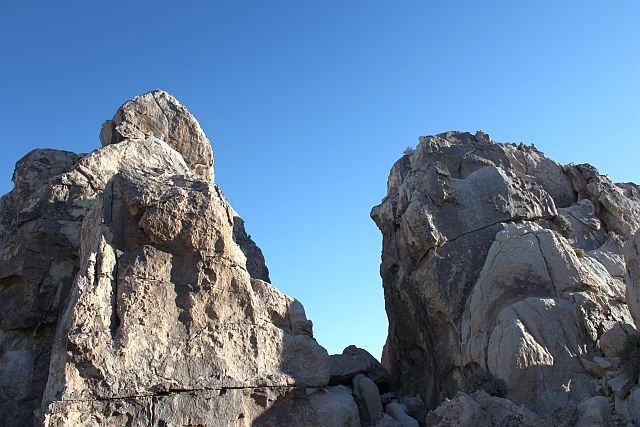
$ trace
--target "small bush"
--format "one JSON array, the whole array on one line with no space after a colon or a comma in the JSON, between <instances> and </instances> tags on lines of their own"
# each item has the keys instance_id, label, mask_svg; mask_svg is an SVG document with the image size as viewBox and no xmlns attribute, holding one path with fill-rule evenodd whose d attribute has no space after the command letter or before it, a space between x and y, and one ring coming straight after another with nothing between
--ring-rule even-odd
<instances>
[{"instance_id":1,"label":"small bush","mask_svg":"<svg viewBox=\"0 0 640 427\"><path fill-rule=\"evenodd\" d=\"M633 380L637 381L640 374L640 333L630 333L626 338L622 349L619 353L620 365L621 370L630 376Z\"/></svg>"},{"instance_id":2,"label":"small bush","mask_svg":"<svg viewBox=\"0 0 640 427\"><path fill-rule=\"evenodd\" d=\"M496 376L489 372L484 370L479 370L472 374L467 380L465 390L469 394L477 391L482 390L493 396L504 397L507 392L507 387L505 381L496 377Z\"/></svg>"},{"instance_id":3,"label":"small bush","mask_svg":"<svg viewBox=\"0 0 640 427\"><path fill-rule=\"evenodd\" d=\"M586 254L584 250L579 248L575 248L574 251L576 255L578 258L582 258L586 256Z\"/></svg>"},{"instance_id":4,"label":"small bush","mask_svg":"<svg viewBox=\"0 0 640 427\"><path fill-rule=\"evenodd\" d=\"M573 229L571 223L565 216L559 215L553 219L553 223L557 226L561 234L566 235L572 231Z\"/></svg>"},{"instance_id":5,"label":"small bush","mask_svg":"<svg viewBox=\"0 0 640 427\"><path fill-rule=\"evenodd\" d=\"M414 153L415 151L415 149L411 147L407 146L403 152L403 155L410 155Z\"/></svg>"}]
</instances>

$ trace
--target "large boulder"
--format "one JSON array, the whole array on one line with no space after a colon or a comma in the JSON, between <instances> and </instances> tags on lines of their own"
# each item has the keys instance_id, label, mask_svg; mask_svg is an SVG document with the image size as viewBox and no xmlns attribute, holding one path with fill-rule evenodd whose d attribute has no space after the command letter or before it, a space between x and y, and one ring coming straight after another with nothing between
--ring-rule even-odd
<instances>
[{"instance_id":1,"label":"large boulder","mask_svg":"<svg viewBox=\"0 0 640 427\"><path fill-rule=\"evenodd\" d=\"M119 143L125 140L142 139L149 137L154 137L164 141L181 154L187 164L193 172L206 180L213 180L214 175L213 166L213 154L210 142L204 133L195 117L172 95L161 90L154 91L137 96L123 104L116 112L113 118L103 124L100 133L100 139L103 146Z\"/></svg>"},{"instance_id":2,"label":"large boulder","mask_svg":"<svg viewBox=\"0 0 640 427\"><path fill-rule=\"evenodd\" d=\"M634 184L615 184L588 165L558 165L532 146L494 143L485 133L452 132L421 138L414 152L405 154L391 169L386 198L372 210L372 217L383 234L382 276L390 328L381 363L390 371L394 388L404 394L419 393L430 408L462 389L469 375L482 368L507 381L508 397L544 413L590 396L592 377L579 362L600 355L597 343L601 335L618 324L632 322L625 298L623 245L640 227L640 193Z\"/></svg>"}]
</instances>

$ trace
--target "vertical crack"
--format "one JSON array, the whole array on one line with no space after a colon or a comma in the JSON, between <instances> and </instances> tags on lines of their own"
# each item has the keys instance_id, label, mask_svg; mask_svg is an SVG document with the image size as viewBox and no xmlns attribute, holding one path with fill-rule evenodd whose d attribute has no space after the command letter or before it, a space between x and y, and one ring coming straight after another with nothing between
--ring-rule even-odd
<instances>
[{"instance_id":1,"label":"vertical crack","mask_svg":"<svg viewBox=\"0 0 640 427\"><path fill-rule=\"evenodd\" d=\"M113 272L112 283L111 308L110 329L111 337L114 342L116 335L121 323L117 312L118 308L117 297L118 299L118 259L120 255L119 251L116 250L115 257L115 263Z\"/></svg>"},{"instance_id":2,"label":"vertical crack","mask_svg":"<svg viewBox=\"0 0 640 427\"><path fill-rule=\"evenodd\" d=\"M532 233L535 237L538 243L538 249L543 259L545 265L545 269L549 278L550 283L556 297L557 296L557 290L555 285L549 268L549 264L546 258L542 249L542 244L540 238L537 233Z\"/></svg>"}]
</instances>

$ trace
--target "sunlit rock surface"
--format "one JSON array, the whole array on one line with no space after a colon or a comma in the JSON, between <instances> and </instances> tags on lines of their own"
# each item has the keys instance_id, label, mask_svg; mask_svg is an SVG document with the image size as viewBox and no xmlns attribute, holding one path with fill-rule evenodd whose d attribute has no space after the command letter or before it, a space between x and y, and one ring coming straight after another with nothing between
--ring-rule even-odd
<instances>
[{"instance_id":1,"label":"sunlit rock surface","mask_svg":"<svg viewBox=\"0 0 640 427\"><path fill-rule=\"evenodd\" d=\"M357 406L348 387L328 387L330 374L329 354L315 340L301 303L272 287L261 251L249 237L242 222L213 181L213 157L210 143L191 114L167 92L155 91L127 101L103 127L100 137L104 146L84 156L56 150L36 150L18 162L14 176L15 189L0 200L0 424L9 425L167 425L280 425L293 419L300 425L319 425L320 420L332 420L341 425L360 425Z\"/></svg>"}]
</instances>

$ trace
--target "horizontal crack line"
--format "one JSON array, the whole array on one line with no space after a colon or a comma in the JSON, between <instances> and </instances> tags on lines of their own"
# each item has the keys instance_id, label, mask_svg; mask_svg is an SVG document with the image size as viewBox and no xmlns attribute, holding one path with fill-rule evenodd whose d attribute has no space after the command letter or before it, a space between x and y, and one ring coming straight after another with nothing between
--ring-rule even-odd
<instances>
[{"instance_id":1,"label":"horizontal crack line","mask_svg":"<svg viewBox=\"0 0 640 427\"><path fill-rule=\"evenodd\" d=\"M60 403L85 403L118 400L122 400L142 398L148 398L168 396L186 393L201 392L216 391L220 392L230 390L243 390L266 389L285 389L289 390L303 387L308 388L321 388L325 386L305 386L299 385L295 386L281 385L262 385L260 386L229 386L218 388L206 388L208 387L189 389L169 389L165 391L160 391L155 393L123 396L103 397L97 397L90 399L68 399L52 401L51 404Z\"/></svg>"}]
</instances>

